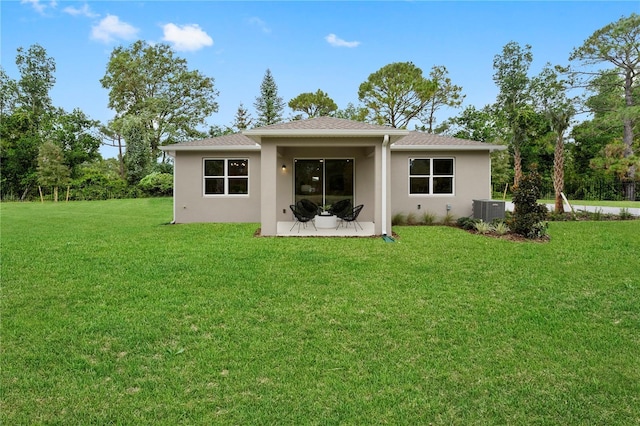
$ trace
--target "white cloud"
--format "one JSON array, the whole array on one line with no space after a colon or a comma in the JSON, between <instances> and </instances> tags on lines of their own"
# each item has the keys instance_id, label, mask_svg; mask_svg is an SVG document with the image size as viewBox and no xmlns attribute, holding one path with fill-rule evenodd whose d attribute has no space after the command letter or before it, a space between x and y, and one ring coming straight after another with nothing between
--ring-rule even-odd
<instances>
[{"instance_id":1,"label":"white cloud","mask_svg":"<svg viewBox=\"0 0 640 426\"><path fill-rule=\"evenodd\" d=\"M21 0L21 4L27 4L32 6L36 12L41 13L39 14L44 14L46 8L49 7L54 8L57 6L57 2L54 0L51 1L47 4L45 4L39 0Z\"/></svg>"},{"instance_id":2,"label":"white cloud","mask_svg":"<svg viewBox=\"0 0 640 426\"><path fill-rule=\"evenodd\" d=\"M121 22L117 16L113 15L108 15L98 23L99 24L92 27L91 38L108 43L117 39L122 39L127 40L135 38L139 30L126 22Z\"/></svg>"},{"instance_id":3,"label":"white cloud","mask_svg":"<svg viewBox=\"0 0 640 426\"><path fill-rule=\"evenodd\" d=\"M271 33L271 30L266 24L263 20L257 17L253 17L249 19L249 24L257 27L263 32L267 34Z\"/></svg>"},{"instance_id":4,"label":"white cloud","mask_svg":"<svg viewBox=\"0 0 640 426\"><path fill-rule=\"evenodd\" d=\"M78 8L75 8L71 6L69 6L63 9L63 13L64 12L73 16L85 16L90 18L94 18L99 16L99 14L92 12L88 4L86 2L82 7Z\"/></svg>"},{"instance_id":5,"label":"white cloud","mask_svg":"<svg viewBox=\"0 0 640 426\"><path fill-rule=\"evenodd\" d=\"M178 51L195 51L207 46L212 46L214 43L212 38L196 24L189 24L180 27L172 23L170 23L163 26L164 35L163 40L173 44L173 47Z\"/></svg>"},{"instance_id":6,"label":"white cloud","mask_svg":"<svg viewBox=\"0 0 640 426\"><path fill-rule=\"evenodd\" d=\"M335 47L344 47L353 48L359 46L361 43L358 41L346 41L342 39L341 39L334 34L330 34L325 37L326 41L331 45Z\"/></svg>"}]
</instances>

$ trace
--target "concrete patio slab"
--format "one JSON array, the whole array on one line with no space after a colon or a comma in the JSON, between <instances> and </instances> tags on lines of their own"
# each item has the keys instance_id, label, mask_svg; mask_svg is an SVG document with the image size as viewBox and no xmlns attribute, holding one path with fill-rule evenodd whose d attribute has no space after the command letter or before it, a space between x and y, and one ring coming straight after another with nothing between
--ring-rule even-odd
<instances>
[{"instance_id":1,"label":"concrete patio slab","mask_svg":"<svg viewBox=\"0 0 640 426\"><path fill-rule=\"evenodd\" d=\"M298 224L292 221L283 221L277 223L277 236L296 237L370 237L375 236L375 228L373 222L359 222L363 229L353 222L342 224L337 228L321 228L315 229L311 223L303 224L298 228Z\"/></svg>"}]
</instances>

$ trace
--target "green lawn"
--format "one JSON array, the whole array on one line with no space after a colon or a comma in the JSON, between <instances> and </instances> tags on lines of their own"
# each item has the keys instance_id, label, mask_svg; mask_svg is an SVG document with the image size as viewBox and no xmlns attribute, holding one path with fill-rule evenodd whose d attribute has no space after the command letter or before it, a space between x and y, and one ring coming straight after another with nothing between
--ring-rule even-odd
<instances>
[{"instance_id":1,"label":"green lawn","mask_svg":"<svg viewBox=\"0 0 640 426\"><path fill-rule=\"evenodd\" d=\"M451 227L394 227L400 239L391 245L378 238L255 238L256 224L214 224L166 225L172 218L170 198L63 203L5 203L1 205L1 388L0 424L240 424L353 424L538 424L627 425L640 423L640 221L586 222L551 222L549 243L517 243L473 235Z\"/></svg>"}]
</instances>

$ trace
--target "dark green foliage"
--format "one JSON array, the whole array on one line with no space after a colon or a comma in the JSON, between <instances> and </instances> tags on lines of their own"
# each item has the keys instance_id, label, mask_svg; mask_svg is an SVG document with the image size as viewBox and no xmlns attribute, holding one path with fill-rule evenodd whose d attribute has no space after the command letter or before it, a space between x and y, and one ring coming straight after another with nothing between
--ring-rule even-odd
<instances>
[{"instance_id":1,"label":"dark green foliage","mask_svg":"<svg viewBox=\"0 0 640 426\"><path fill-rule=\"evenodd\" d=\"M541 175L532 169L529 173L524 175L518 185L514 186L513 193L514 212L509 224L509 226L515 233L531 239L543 237L546 233L547 225L545 221L547 213L546 205L538 204L537 201L541 196L540 188L541 184Z\"/></svg>"},{"instance_id":2,"label":"dark green foliage","mask_svg":"<svg viewBox=\"0 0 640 426\"><path fill-rule=\"evenodd\" d=\"M377 124L387 124L394 128L406 128L410 121L423 112L436 91L438 84L422 76L422 70L411 62L397 62L386 65L374 73L370 74L367 80L360 85L358 91L358 98L370 112L373 119Z\"/></svg>"},{"instance_id":3,"label":"dark green foliage","mask_svg":"<svg viewBox=\"0 0 640 426\"><path fill-rule=\"evenodd\" d=\"M173 49L168 45L163 43L150 44L143 41L137 41L128 47L117 47L112 51L104 77L100 81L103 88L109 90L109 107L117 112L118 117L137 117L148 131L149 156L155 160L159 155L159 146L202 137L199 127L205 124L206 118L218 110L217 98L218 92L214 86L214 79L205 76L196 70L189 70L186 59L176 56Z\"/></svg>"},{"instance_id":4,"label":"dark green foliage","mask_svg":"<svg viewBox=\"0 0 640 426\"><path fill-rule=\"evenodd\" d=\"M461 228L467 230L471 230L475 229L475 225L480 222L480 219L476 219L471 217L461 217L457 219L457 225Z\"/></svg>"},{"instance_id":5,"label":"dark green foliage","mask_svg":"<svg viewBox=\"0 0 640 426\"><path fill-rule=\"evenodd\" d=\"M173 174L154 172L142 178L138 186L142 190L147 194L153 196L171 196L173 192Z\"/></svg>"},{"instance_id":6,"label":"dark green foliage","mask_svg":"<svg viewBox=\"0 0 640 426\"><path fill-rule=\"evenodd\" d=\"M99 147L100 149L100 140L94 135L94 131L99 125L98 121L92 120L88 117L79 109L75 109L70 113L66 113L61 110L56 115L54 122L52 123L51 138L57 145L61 147L65 163L70 169L72 178L78 177L78 169L81 164L100 158Z\"/></svg>"},{"instance_id":7,"label":"dark green foliage","mask_svg":"<svg viewBox=\"0 0 640 426\"><path fill-rule=\"evenodd\" d=\"M256 98L254 105L258 114L257 122L257 126L264 126L278 123L282 121L282 114L285 104L282 98L278 94L278 88L269 68L267 69L260 88L260 96Z\"/></svg>"},{"instance_id":8,"label":"dark green foliage","mask_svg":"<svg viewBox=\"0 0 640 426\"><path fill-rule=\"evenodd\" d=\"M123 131L123 135L127 145L126 153L124 157L124 161L126 169L127 181L131 184L137 184L143 177L147 175L150 169L150 148L149 139L141 122L137 120L128 120Z\"/></svg>"},{"instance_id":9,"label":"dark green foliage","mask_svg":"<svg viewBox=\"0 0 640 426\"><path fill-rule=\"evenodd\" d=\"M306 114L307 118L311 118L330 115L338 109L337 104L328 95L328 94L319 89L314 93L302 93L289 101L288 106L295 112L302 112Z\"/></svg>"}]
</instances>

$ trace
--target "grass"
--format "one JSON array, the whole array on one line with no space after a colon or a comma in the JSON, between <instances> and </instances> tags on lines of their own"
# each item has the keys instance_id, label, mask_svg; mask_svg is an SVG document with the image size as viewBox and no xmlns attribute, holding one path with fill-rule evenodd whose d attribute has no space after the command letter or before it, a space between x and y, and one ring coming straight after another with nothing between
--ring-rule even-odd
<instances>
[{"instance_id":1,"label":"grass","mask_svg":"<svg viewBox=\"0 0 640 426\"><path fill-rule=\"evenodd\" d=\"M552 222L550 243L516 243L475 235L450 227L393 227L400 239L394 245L374 238L254 238L257 224L212 224L164 225L172 219L169 198L65 203L6 203L1 205L1 424L594 424L623 425L640 423L640 333L639 222Z\"/></svg>"}]
</instances>

